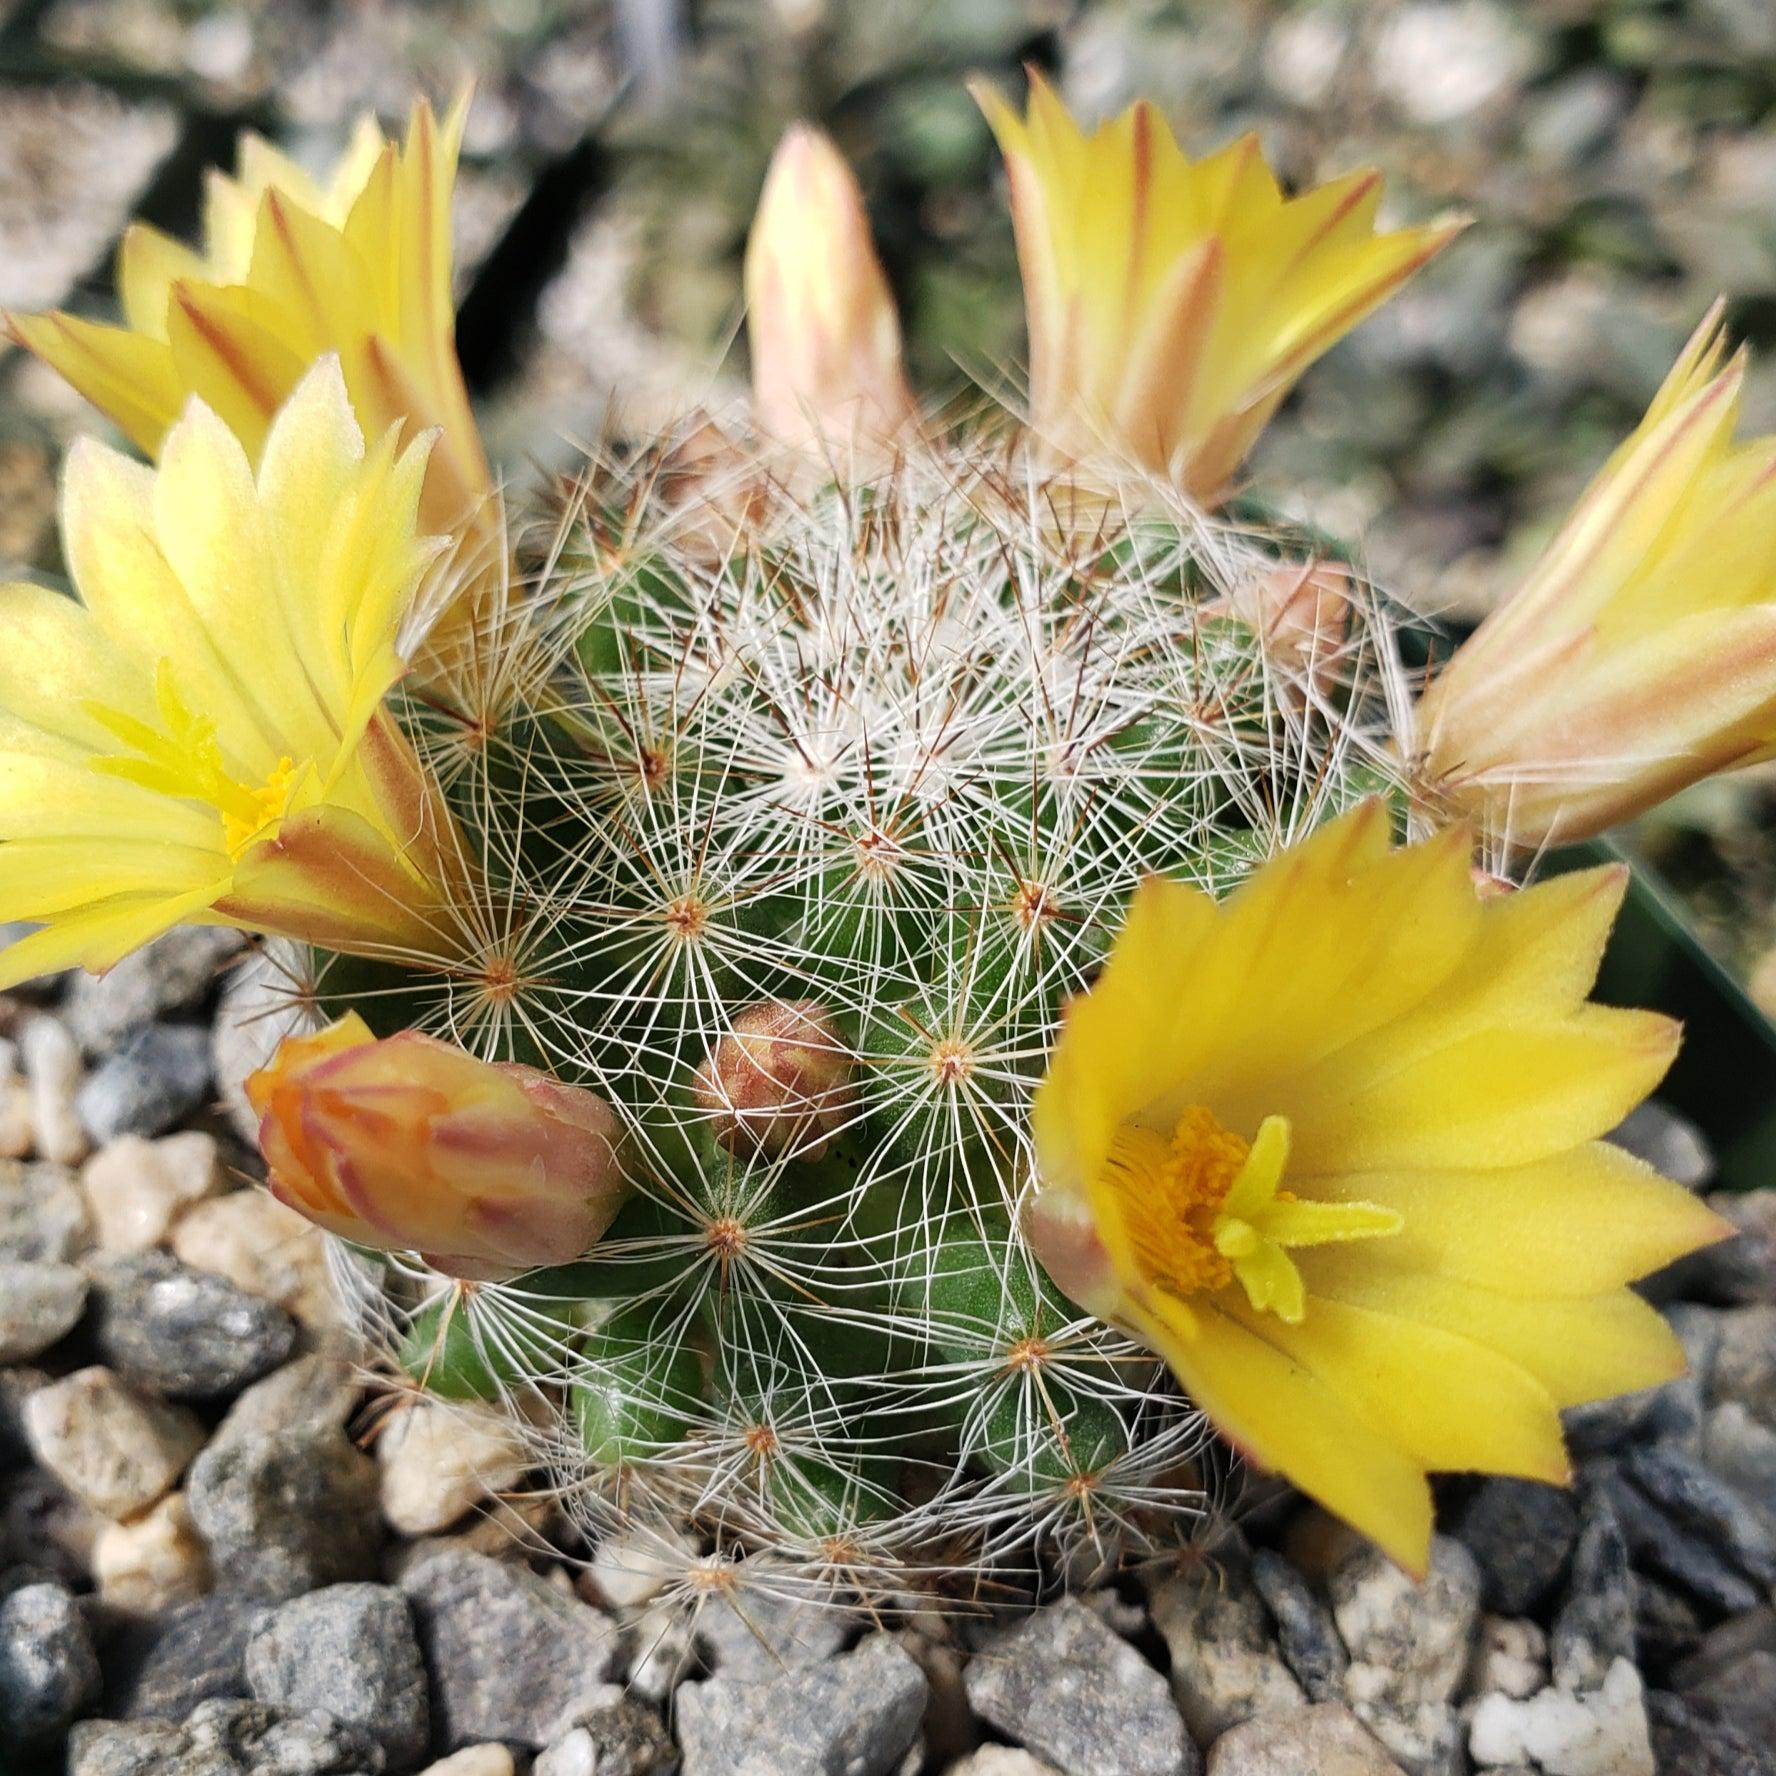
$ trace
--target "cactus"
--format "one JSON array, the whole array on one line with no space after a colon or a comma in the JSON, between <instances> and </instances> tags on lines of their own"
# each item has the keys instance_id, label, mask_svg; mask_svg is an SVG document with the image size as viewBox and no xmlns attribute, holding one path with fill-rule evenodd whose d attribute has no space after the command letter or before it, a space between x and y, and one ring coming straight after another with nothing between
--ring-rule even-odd
<instances>
[{"instance_id":1,"label":"cactus","mask_svg":"<svg viewBox=\"0 0 1776 1776\"><path fill-rule=\"evenodd\" d=\"M882 1597L922 1572L1056 1555L1097 1561L1171 1535L1203 1509L1202 1421L1150 1354L1068 1303L1030 1256L1018 1224L1029 1173L1027 1106L1068 996L1088 984L1137 882L1157 871L1225 892L1278 847L1394 779L1388 711L1397 673L1386 611L1362 594L1307 647L1275 648L1240 612L1277 564L1267 540L1177 510L1099 514L1084 541L985 436L910 448L892 474L865 490L774 488L739 454L726 472L752 483L744 522L715 547L652 460L591 467L539 530L537 584L491 631L459 705L483 712L476 733L416 699L408 718L448 790L480 886L458 923L477 938L458 965L317 957L302 990L328 1010L355 1008L382 1034L412 1027L601 1093L622 1119L632 1196L589 1257L509 1281L453 1281L402 1261L364 1262L358 1288L404 1370L439 1393L504 1402L527 1427L573 1508L601 1530L617 1519L700 1524L723 1546L769 1547Z\"/></svg>"}]
</instances>

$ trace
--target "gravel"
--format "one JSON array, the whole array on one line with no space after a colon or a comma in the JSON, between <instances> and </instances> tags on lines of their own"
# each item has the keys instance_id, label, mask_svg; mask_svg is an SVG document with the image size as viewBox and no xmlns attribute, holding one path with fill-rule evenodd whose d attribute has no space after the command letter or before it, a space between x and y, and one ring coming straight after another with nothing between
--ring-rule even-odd
<instances>
[{"instance_id":1,"label":"gravel","mask_svg":"<svg viewBox=\"0 0 1776 1776\"><path fill-rule=\"evenodd\" d=\"M100 1668L81 1604L68 1590L54 1583L25 1584L0 1599L0 1746L37 1750L56 1747L74 1720L97 1700L101 1682Z\"/></svg>"},{"instance_id":2,"label":"gravel","mask_svg":"<svg viewBox=\"0 0 1776 1776\"><path fill-rule=\"evenodd\" d=\"M296 1324L280 1307L242 1292L219 1276L190 1269L165 1252L149 1252L110 1261L94 1274L93 1331L97 1348L111 1366L140 1387L169 1398L206 1401L228 1398L278 1366L291 1354L296 1339Z\"/></svg>"},{"instance_id":3,"label":"gravel","mask_svg":"<svg viewBox=\"0 0 1776 1776\"><path fill-rule=\"evenodd\" d=\"M683 1755L682 1776L891 1776L914 1743L926 1701L926 1679L917 1664L889 1636L870 1635L856 1650L761 1683L718 1677L683 1687L677 1697L677 1731ZM1133 1766L1123 1776L1137 1776Z\"/></svg>"},{"instance_id":4,"label":"gravel","mask_svg":"<svg viewBox=\"0 0 1776 1776\"><path fill-rule=\"evenodd\" d=\"M360 1728L380 1746L391 1773L409 1770L421 1761L429 1743L427 1681L408 1603L398 1590L380 1584L350 1583L322 1588L268 1611L245 1647L244 1670L248 1691L256 1700L296 1712L323 1711L339 1721Z\"/></svg>"},{"instance_id":5,"label":"gravel","mask_svg":"<svg viewBox=\"0 0 1776 1776\"><path fill-rule=\"evenodd\" d=\"M211 1084L210 1036L206 1027L155 1023L140 1028L83 1081L75 1101L76 1112L87 1135L97 1145L125 1135L154 1136L168 1132L207 1098Z\"/></svg>"},{"instance_id":6,"label":"gravel","mask_svg":"<svg viewBox=\"0 0 1776 1776\"><path fill-rule=\"evenodd\" d=\"M192 1466L186 1489L192 1518L207 1542L214 1564L241 1588L267 1600L281 1601L328 1584L374 1577L382 1531L375 1512L376 1474L374 1463L340 1434L294 1430L249 1434L207 1449Z\"/></svg>"}]
</instances>

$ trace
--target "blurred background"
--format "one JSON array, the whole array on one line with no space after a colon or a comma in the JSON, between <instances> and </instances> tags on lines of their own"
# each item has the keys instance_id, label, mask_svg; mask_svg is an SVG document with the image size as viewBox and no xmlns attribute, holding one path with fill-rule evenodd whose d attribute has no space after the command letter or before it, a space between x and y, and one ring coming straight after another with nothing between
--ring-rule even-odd
<instances>
[{"instance_id":1,"label":"blurred background","mask_svg":"<svg viewBox=\"0 0 1776 1776\"><path fill-rule=\"evenodd\" d=\"M324 167L363 107L398 123L417 89L445 98L466 78L477 83L457 212L461 350L492 448L513 480L570 458L576 439L647 427L743 383L738 274L747 221L777 134L797 116L823 122L857 166L904 314L914 375L931 396L1016 383L1022 348L1020 299L996 153L963 81L977 74L1017 89L1026 63L1047 69L1077 110L1100 115L1142 94L1159 103L1194 153L1254 128L1286 180L1299 184L1369 162L1388 174L1391 222L1462 208L1478 225L1314 371L1259 448L1253 479L1289 513L1350 541L1373 578L1412 606L1461 623L1501 592L1643 405L1712 296L1727 294L1733 326L1755 346L1776 347L1776 5L1766 0L708 0L0 0L0 307L107 310L115 239L132 214L192 235L205 165L232 163L234 137L249 126ZM1765 769L1698 789L1636 838L1674 883L1714 951L1776 1012L1776 775ZM57 572L52 486L60 447L96 418L39 367L0 345L0 572ZM1776 349L1766 349L1750 376L1747 425L1776 430Z\"/></svg>"}]
</instances>

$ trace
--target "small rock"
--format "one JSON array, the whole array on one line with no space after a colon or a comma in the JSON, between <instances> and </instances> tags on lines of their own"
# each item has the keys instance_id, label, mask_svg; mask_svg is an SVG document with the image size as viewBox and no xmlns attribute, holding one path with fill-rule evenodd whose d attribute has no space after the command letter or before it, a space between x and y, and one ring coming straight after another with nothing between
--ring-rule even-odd
<instances>
[{"instance_id":1,"label":"small rock","mask_svg":"<svg viewBox=\"0 0 1776 1776\"><path fill-rule=\"evenodd\" d=\"M170 1490L204 1443L204 1427L186 1409L136 1395L108 1368L94 1365L32 1392L22 1408L27 1436L36 1458L80 1499L105 1516L122 1519L141 1513Z\"/></svg>"},{"instance_id":2,"label":"small rock","mask_svg":"<svg viewBox=\"0 0 1776 1776\"><path fill-rule=\"evenodd\" d=\"M1704 1706L1689 1703L1676 1696L1655 1691L1645 1699L1653 1753L1659 1776L1776 1776L1776 1744L1753 1740Z\"/></svg>"},{"instance_id":3,"label":"small rock","mask_svg":"<svg viewBox=\"0 0 1776 1776\"><path fill-rule=\"evenodd\" d=\"M175 1256L193 1269L221 1276L247 1294L276 1304L315 1330L331 1330L343 1324L341 1309L329 1277L325 1237L317 1227L258 1187L251 1187L199 1203L182 1215L172 1230L170 1245Z\"/></svg>"},{"instance_id":4,"label":"small rock","mask_svg":"<svg viewBox=\"0 0 1776 1776\"><path fill-rule=\"evenodd\" d=\"M27 1164L0 1159L0 1259L25 1262L63 1263L75 1259L91 1246L91 1232L87 1206L74 1174L60 1164Z\"/></svg>"},{"instance_id":5,"label":"small rock","mask_svg":"<svg viewBox=\"0 0 1776 1776\"><path fill-rule=\"evenodd\" d=\"M138 1030L80 1085L74 1106L87 1136L98 1145L128 1134L155 1136L173 1128L208 1097L211 1082L209 1032L201 1026L151 1024Z\"/></svg>"},{"instance_id":6,"label":"small rock","mask_svg":"<svg viewBox=\"0 0 1776 1776\"><path fill-rule=\"evenodd\" d=\"M88 1285L83 1271L69 1264L0 1259L0 1363L15 1363L34 1358L58 1342L72 1330L84 1311Z\"/></svg>"},{"instance_id":7,"label":"small rock","mask_svg":"<svg viewBox=\"0 0 1776 1776\"><path fill-rule=\"evenodd\" d=\"M1502 1616L1534 1614L1563 1580L1578 1534L1578 1510L1568 1490L1518 1479L1490 1478L1481 1482L1452 1517L1449 1532L1473 1553L1482 1575L1484 1608Z\"/></svg>"},{"instance_id":8,"label":"small rock","mask_svg":"<svg viewBox=\"0 0 1776 1776\"><path fill-rule=\"evenodd\" d=\"M502 1745L485 1744L465 1748L426 1767L420 1776L515 1776L515 1764L512 1753Z\"/></svg>"},{"instance_id":9,"label":"small rock","mask_svg":"<svg viewBox=\"0 0 1776 1776\"><path fill-rule=\"evenodd\" d=\"M1721 1341L1710 1382L1709 1397L1712 1403L1737 1402L1768 1428L1776 1431L1776 1304L1729 1309L1720 1315Z\"/></svg>"},{"instance_id":10,"label":"small rock","mask_svg":"<svg viewBox=\"0 0 1776 1776\"><path fill-rule=\"evenodd\" d=\"M694 1554L693 1543L677 1528L633 1528L618 1531L599 1542L585 1575L597 1595L587 1601L603 1601L618 1610L628 1610L649 1603L684 1568L686 1560Z\"/></svg>"},{"instance_id":11,"label":"small rock","mask_svg":"<svg viewBox=\"0 0 1776 1776\"><path fill-rule=\"evenodd\" d=\"M411 1605L429 1671L433 1729L439 1741L450 1750L490 1739L532 1749L547 1745L580 1709L599 1701L621 1650L615 1624L598 1611L522 1569L478 1554L445 1551L428 1558L405 1573L400 1586Z\"/></svg>"},{"instance_id":12,"label":"small rock","mask_svg":"<svg viewBox=\"0 0 1776 1776\"><path fill-rule=\"evenodd\" d=\"M1524 1699L1545 1687L1548 1681L1547 1638L1533 1621L1488 1615L1482 1620L1466 1687L1474 1694L1500 1693L1515 1699Z\"/></svg>"},{"instance_id":13,"label":"small rock","mask_svg":"<svg viewBox=\"0 0 1776 1776\"><path fill-rule=\"evenodd\" d=\"M1708 1542L1679 1525L1641 1491L1616 1472L1603 1473L1599 1482L1617 1517L1634 1566L1659 1576L1707 1607L1723 1614L1739 1613L1755 1606L1760 1599L1754 1586Z\"/></svg>"},{"instance_id":14,"label":"small rock","mask_svg":"<svg viewBox=\"0 0 1776 1776\"><path fill-rule=\"evenodd\" d=\"M1207 1776L1401 1776L1400 1768L1348 1708L1339 1703L1324 1703L1259 1717L1232 1728L1215 1742L1208 1757Z\"/></svg>"},{"instance_id":15,"label":"small rock","mask_svg":"<svg viewBox=\"0 0 1776 1776\"><path fill-rule=\"evenodd\" d=\"M91 1569L103 1603L123 1614L146 1614L163 1611L201 1596L209 1588L210 1576L206 1549L192 1522L183 1493L169 1493L142 1516L129 1523L106 1523L94 1543Z\"/></svg>"},{"instance_id":16,"label":"small rock","mask_svg":"<svg viewBox=\"0 0 1776 1776\"><path fill-rule=\"evenodd\" d=\"M1748 1510L1739 1494L1695 1459L1673 1448L1655 1447L1631 1450L1622 1464L1629 1481L1658 1506L1670 1520L1724 1554L1746 1576L1766 1588L1776 1586L1776 1535L1758 1516Z\"/></svg>"},{"instance_id":17,"label":"small rock","mask_svg":"<svg viewBox=\"0 0 1776 1776\"><path fill-rule=\"evenodd\" d=\"M485 1498L510 1491L535 1462L517 1426L504 1414L473 1402L451 1403L417 1396L387 1423L377 1443L383 1517L397 1533L413 1537L444 1531Z\"/></svg>"},{"instance_id":18,"label":"small rock","mask_svg":"<svg viewBox=\"0 0 1776 1776\"><path fill-rule=\"evenodd\" d=\"M1703 1188L1714 1178L1715 1159L1701 1131L1693 1123L1657 1099L1642 1103L1606 1138L1665 1176L1693 1191Z\"/></svg>"},{"instance_id":19,"label":"small rock","mask_svg":"<svg viewBox=\"0 0 1776 1776\"><path fill-rule=\"evenodd\" d=\"M23 1585L0 1599L0 1744L26 1750L54 1748L75 1718L95 1703L100 1689L100 1670L83 1612L72 1594L54 1582Z\"/></svg>"},{"instance_id":20,"label":"small rock","mask_svg":"<svg viewBox=\"0 0 1776 1776\"><path fill-rule=\"evenodd\" d=\"M95 1340L104 1359L138 1385L172 1398L208 1400L228 1397L280 1364L290 1354L297 1333L293 1322L279 1307L245 1294L220 1277L188 1268L167 1253L147 1252L112 1260L95 1273L93 1311Z\"/></svg>"},{"instance_id":21,"label":"small rock","mask_svg":"<svg viewBox=\"0 0 1776 1776\"><path fill-rule=\"evenodd\" d=\"M245 1695L244 1655L246 1646L267 1608L262 1601L232 1588L212 1593L186 1605L127 1624L107 1654L107 1713L128 1721L183 1721L200 1703L213 1698L239 1698Z\"/></svg>"},{"instance_id":22,"label":"small rock","mask_svg":"<svg viewBox=\"0 0 1776 1776\"><path fill-rule=\"evenodd\" d=\"M343 1431L356 1408L362 1389L349 1364L327 1352L314 1352L284 1364L245 1389L232 1404L211 1438L210 1447L223 1447L245 1438L272 1432L299 1431L314 1434Z\"/></svg>"},{"instance_id":23,"label":"small rock","mask_svg":"<svg viewBox=\"0 0 1776 1776\"><path fill-rule=\"evenodd\" d=\"M635 1698L619 1695L608 1704L585 1712L540 1754L533 1767L532 1776L662 1776L678 1767L678 1752L659 1715Z\"/></svg>"},{"instance_id":24,"label":"small rock","mask_svg":"<svg viewBox=\"0 0 1776 1776\"><path fill-rule=\"evenodd\" d=\"M874 1633L850 1653L755 1684L719 1677L681 1688L677 1700L677 1727L683 1755L682 1776L891 1776L916 1740L926 1698L926 1682L916 1663L890 1637ZM1124 1776L1152 1767L1146 1762L1127 1766ZM1109 1633L1087 1612L1082 1612L1101 1633Z\"/></svg>"},{"instance_id":25,"label":"small rock","mask_svg":"<svg viewBox=\"0 0 1776 1776\"><path fill-rule=\"evenodd\" d=\"M1636 1647L1636 1613L1634 1583L1624 1534L1606 1493L1590 1487L1582 1502L1579 1535L1574 1548L1566 1598L1555 1617L1550 1643L1554 1683L1575 1690L1597 1687L1618 1658L1634 1659Z\"/></svg>"},{"instance_id":26,"label":"small rock","mask_svg":"<svg viewBox=\"0 0 1776 1776\"><path fill-rule=\"evenodd\" d=\"M1327 1604L1290 1562L1272 1550L1260 1549L1252 1558L1252 1583L1269 1608L1276 1625L1279 1649L1310 1702L1329 1701L1341 1695L1343 1679L1349 1660Z\"/></svg>"},{"instance_id":27,"label":"small rock","mask_svg":"<svg viewBox=\"0 0 1776 1776\"><path fill-rule=\"evenodd\" d=\"M781 1569L767 1558L755 1558L736 1567L733 1589L711 1593L695 1617L695 1635L709 1667L722 1678L745 1682L766 1682L788 1669L818 1664L835 1654L850 1635L843 1613L780 1585Z\"/></svg>"},{"instance_id":28,"label":"small rock","mask_svg":"<svg viewBox=\"0 0 1776 1776\"><path fill-rule=\"evenodd\" d=\"M206 1449L193 1465L186 1487L192 1518L207 1541L214 1569L227 1574L231 1583L268 1600L284 1600L327 1584L374 1577L380 1540L374 1463L339 1434L292 1431L240 1436L223 1447Z\"/></svg>"},{"instance_id":29,"label":"small rock","mask_svg":"<svg viewBox=\"0 0 1776 1776\"><path fill-rule=\"evenodd\" d=\"M947 1769L946 1776L1061 1776L1054 1766L1040 1760L1021 1748L990 1744L982 1746Z\"/></svg>"},{"instance_id":30,"label":"small rock","mask_svg":"<svg viewBox=\"0 0 1776 1776\"><path fill-rule=\"evenodd\" d=\"M64 1025L55 1016L43 1015L31 1018L19 1035L20 1054L30 1091L33 1143L38 1158L64 1166L78 1163L89 1151L89 1141L78 1110L84 1072L78 1047Z\"/></svg>"},{"instance_id":31,"label":"small rock","mask_svg":"<svg viewBox=\"0 0 1776 1776\"><path fill-rule=\"evenodd\" d=\"M391 1771L409 1770L423 1758L430 1737L427 1679L407 1602L396 1589L378 1584L347 1583L324 1588L270 1610L246 1645L244 1660L246 1684L254 1699L296 1712L323 1710L337 1720L358 1727L381 1746Z\"/></svg>"},{"instance_id":32,"label":"small rock","mask_svg":"<svg viewBox=\"0 0 1776 1776\"><path fill-rule=\"evenodd\" d=\"M1413 1776L1443 1768L1458 1732L1451 1703L1469 1663L1480 1607L1481 1575L1471 1553L1452 1537L1436 1536L1433 1541L1428 1575L1418 1584L1369 1544L1360 1545L1334 1568L1328 1579L1334 1615L1352 1660L1346 1679L1347 1700L1366 1726Z\"/></svg>"},{"instance_id":33,"label":"small rock","mask_svg":"<svg viewBox=\"0 0 1776 1776\"><path fill-rule=\"evenodd\" d=\"M379 1747L359 1730L336 1721L324 1713L291 1714L249 1701L215 1699L201 1703L182 1726L157 1723L93 1722L79 1728L71 1742L69 1776L380 1776L384 1766Z\"/></svg>"},{"instance_id":34,"label":"small rock","mask_svg":"<svg viewBox=\"0 0 1776 1776\"><path fill-rule=\"evenodd\" d=\"M21 1159L35 1150L35 1140L30 1086L24 1077L0 1067L0 1159Z\"/></svg>"},{"instance_id":35,"label":"small rock","mask_svg":"<svg viewBox=\"0 0 1776 1776\"><path fill-rule=\"evenodd\" d=\"M982 1647L964 1672L964 1687L973 1711L987 1723L1071 1776L1184 1776L1199 1769L1199 1760L1163 1677L1080 1601L1068 1599L1035 1612Z\"/></svg>"},{"instance_id":36,"label":"small rock","mask_svg":"<svg viewBox=\"0 0 1776 1776\"><path fill-rule=\"evenodd\" d=\"M86 1161L80 1176L89 1204L98 1248L109 1253L143 1252L161 1244L184 1209L218 1192L223 1181L215 1137L192 1129L151 1141L139 1135L125 1135L107 1144Z\"/></svg>"},{"instance_id":37,"label":"small rock","mask_svg":"<svg viewBox=\"0 0 1776 1776\"><path fill-rule=\"evenodd\" d=\"M1169 1579L1153 1592L1151 1618L1171 1654L1171 1688L1189 1731L1197 1743L1209 1743L1231 1727L1251 1717L1298 1707L1307 1699L1272 1637L1263 1604L1241 1581L1236 1568L1223 1573L1193 1573Z\"/></svg>"},{"instance_id":38,"label":"small rock","mask_svg":"<svg viewBox=\"0 0 1776 1776\"><path fill-rule=\"evenodd\" d=\"M1477 1765L1494 1766L1528 1763L1549 1776L1656 1776L1641 1678L1629 1660L1619 1658L1611 1665L1599 1690L1578 1692L1552 1687L1522 1701L1496 1694L1480 1698L1470 1717L1469 1751Z\"/></svg>"},{"instance_id":39,"label":"small rock","mask_svg":"<svg viewBox=\"0 0 1776 1776\"><path fill-rule=\"evenodd\" d=\"M175 928L123 958L101 975L75 973L59 1013L78 1045L91 1057L110 1053L139 1026L165 1014L193 1009L207 998L223 965L245 942L241 934L228 928L189 926Z\"/></svg>"},{"instance_id":40,"label":"small rock","mask_svg":"<svg viewBox=\"0 0 1776 1776\"><path fill-rule=\"evenodd\" d=\"M1769 1517L1776 1518L1776 1432L1754 1418L1741 1403L1730 1401L1709 1409L1704 1423L1702 1443L1703 1458L1710 1470L1739 1491Z\"/></svg>"},{"instance_id":41,"label":"small rock","mask_svg":"<svg viewBox=\"0 0 1776 1776\"><path fill-rule=\"evenodd\" d=\"M1671 1672L1672 1687L1680 1691L1686 1691L1700 1684L1711 1682L1735 1666L1747 1654L1759 1651L1776 1652L1776 1608L1763 1606L1718 1624L1699 1640L1698 1646Z\"/></svg>"},{"instance_id":42,"label":"small rock","mask_svg":"<svg viewBox=\"0 0 1776 1776\"><path fill-rule=\"evenodd\" d=\"M666 1703L694 1660L693 1626L683 1612L670 1607L645 1609L628 1624L629 1661L624 1676L627 1689L645 1700L658 1704Z\"/></svg>"}]
</instances>

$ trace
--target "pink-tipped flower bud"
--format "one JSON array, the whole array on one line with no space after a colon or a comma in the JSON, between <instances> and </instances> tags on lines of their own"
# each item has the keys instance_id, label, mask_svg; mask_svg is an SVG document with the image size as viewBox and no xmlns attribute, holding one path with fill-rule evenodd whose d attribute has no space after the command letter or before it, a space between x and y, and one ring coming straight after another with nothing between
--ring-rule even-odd
<instances>
[{"instance_id":1,"label":"pink-tipped flower bud","mask_svg":"<svg viewBox=\"0 0 1776 1776\"><path fill-rule=\"evenodd\" d=\"M697 1108L710 1119L716 1142L731 1153L815 1158L856 1113L851 1056L831 1014L817 1002L762 1000L744 1010L698 1069L694 1090Z\"/></svg>"},{"instance_id":2,"label":"pink-tipped flower bud","mask_svg":"<svg viewBox=\"0 0 1776 1776\"><path fill-rule=\"evenodd\" d=\"M744 271L755 417L762 429L784 443L824 452L877 448L906 422L913 410L902 367L900 329L892 297L875 250L857 181L831 141L819 131L801 124L788 130L774 154L748 241Z\"/></svg>"},{"instance_id":3,"label":"pink-tipped flower bud","mask_svg":"<svg viewBox=\"0 0 1776 1776\"><path fill-rule=\"evenodd\" d=\"M1287 562L1241 581L1209 608L1236 617L1255 632L1267 661L1281 678L1283 693L1295 692L1303 702L1311 695L1325 695L1336 682L1346 642L1351 608L1349 569L1336 562Z\"/></svg>"},{"instance_id":4,"label":"pink-tipped flower bud","mask_svg":"<svg viewBox=\"0 0 1776 1776\"><path fill-rule=\"evenodd\" d=\"M463 1278L488 1279L573 1260L591 1248L614 1218L626 1191L617 1160L617 1118L601 1098L524 1065L481 1061L454 1045L409 1030L379 1041L352 1012L317 1034L286 1039L269 1066L247 1080L273 1195L323 1228L355 1243L389 1251L415 1251L437 1270Z\"/></svg>"}]
</instances>

